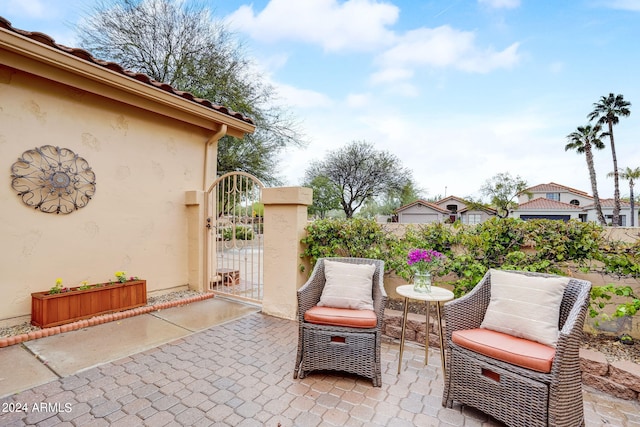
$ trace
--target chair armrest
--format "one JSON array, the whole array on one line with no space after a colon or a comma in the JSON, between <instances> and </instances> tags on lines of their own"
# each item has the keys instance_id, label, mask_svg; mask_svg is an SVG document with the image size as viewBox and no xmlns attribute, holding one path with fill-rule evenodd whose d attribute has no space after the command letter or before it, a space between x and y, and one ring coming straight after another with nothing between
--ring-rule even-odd
<instances>
[{"instance_id":1,"label":"chair armrest","mask_svg":"<svg viewBox=\"0 0 640 427\"><path fill-rule=\"evenodd\" d=\"M384 311L386 306L387 296L384 286L384 261L378 260L374 260L376 266L376 270L373 277L374 284L373 285L373 304L377 319L377 328L381 330L384 319Z\"/></svg>"},{"instance_id":2,"label":"chair armrest","mask_svg":"<svg viewBox=\"0 0 640 427\"><path fill-rule=\"evenodd\" d=\"M325 282L324 267L324 263L322 259L319 259L315 265L311 275L305 284L297 290L298 314L298 319L302 322L305 312L317 304L320 300Z\"/></svg>"},{"instance_id":3,"label":"chair armrest","mask_svg":"<svg viewBox=\"0 0 640 427\"><path fill-rule=\"evenodd\" d=\"M451 339L452 331L478 328L481 324L490 301L491 289L490 275L488 271L481 280L469 293L462 297L451 301L444 304L444 318L446 339L447 343Z\"/></svg>"},{"instance_id":4,"label":"chair armrest","mask_svg":"<svg viewBox=\"0 0 640 427\"><path fill-rule=\"evenodd\" d=\"M576 290L575 302L571 308L564 324L559 333L554 364L554 369L562 369L563 359L571 353L577 353L581 344L583 335L585 318L587 313L590 300L590 295L591 283L586 281L571 279L571 281L579 285L573 288Z\"/></svg>"}]
</instances>

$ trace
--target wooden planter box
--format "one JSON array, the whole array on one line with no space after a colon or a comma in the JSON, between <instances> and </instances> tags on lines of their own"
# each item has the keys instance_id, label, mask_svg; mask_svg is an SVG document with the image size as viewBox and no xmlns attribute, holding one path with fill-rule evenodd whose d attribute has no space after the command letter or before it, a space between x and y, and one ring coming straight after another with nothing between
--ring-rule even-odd
<instances>
[{"instance_id":1,"label":"wooden planter box","mask_svg":"<svg viewBox=\"0 0 640 427\"><path fill-rule=\"evenodd\" d=\"M31 323L42 328L60 325L102 314L130 309L147 305L146 280L132 280L123 283L103 284L98 287L82 290L74 288L67 292L49 295L47 291L32 293L32 300Z\"/></svg>"}]
</instances>

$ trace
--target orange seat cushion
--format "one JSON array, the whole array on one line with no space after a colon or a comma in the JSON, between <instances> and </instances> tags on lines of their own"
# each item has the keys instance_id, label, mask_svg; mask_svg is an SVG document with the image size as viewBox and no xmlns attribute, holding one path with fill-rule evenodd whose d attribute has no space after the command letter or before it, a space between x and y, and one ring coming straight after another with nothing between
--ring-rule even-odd
<instances>
[{"instance_id":1,"label":"orange seat cushion","mask_svg":"<svg viewBox=\"0 0 640 427\"><path fill-rule=\"evenodd\" d=\"M532 341L487 329L480 328L476 329L454 331L452 335L452 341L462 347L501 361L539 372L546 373L550 373L555 353L555 349L549 346Z\"/></svg>"},{"instance_id":2,"label":"orange seat cushion","mask_svg":"<svg viewBox=\"0 0 640 427\"><path fill-rule=\"evenodd\" d=\"M360 328L372 328L376 326L377 322L376 313L372 310L364 310L337 308L320 306L315 306L304 313L304 320L311 323L327 325Z\"/></svg>"}]
</instances>

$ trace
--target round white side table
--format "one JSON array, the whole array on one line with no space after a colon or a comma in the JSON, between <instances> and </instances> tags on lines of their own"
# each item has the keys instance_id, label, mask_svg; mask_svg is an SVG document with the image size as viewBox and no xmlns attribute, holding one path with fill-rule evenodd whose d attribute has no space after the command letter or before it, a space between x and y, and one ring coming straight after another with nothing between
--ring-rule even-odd
<instances>
[{"instance_id":1,"label":"round white side table","mask_svg":"<svg viewBox=\"0 0 640 427\"><path fill-rule=\"evenodd\" d=\"M403 285L396 288L396 292L400 295L404 297L404 310L402 324L400 350L398 366L398 374L400 374L403 355L403 351L405 342L405 334L408 309L408 299L425 301L427 305L426 310L425 358L425 365L428 364L429 335L430 306L433 301L436 306L440 344L441 364L442 364L443 376L446 375L445 366L444 341L443 336L441 310L440 309L441 304L454 299L454 294L450 291L441 287L431 286L431 293L423 293L414 291L412 283L409 285Z\"/></svg>"}]
</instances>

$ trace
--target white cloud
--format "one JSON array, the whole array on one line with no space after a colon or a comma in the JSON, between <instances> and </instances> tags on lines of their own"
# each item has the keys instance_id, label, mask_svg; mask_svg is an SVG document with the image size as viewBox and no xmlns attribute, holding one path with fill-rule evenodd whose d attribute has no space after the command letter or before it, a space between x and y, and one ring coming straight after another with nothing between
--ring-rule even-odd
<instances>
[{"instance_id":1,"label":"white cloud","mask_svg":"<svg viewBox=\"0 0 640 427\"><path fill-rule=\"evenodd\" d=\"M520 56L518 52L519 43L514 43L500 52L495 52L492 48L488 48L483 51L477 50L473 52L469 52L468 56L461 59L457 67L465 71L472 72L485 73L496 69L511 68L517 64L520 60Z\"/></svg>"},{"instance_id":2,"label":"white cloud","mask_svg":"<svg viewBox=\"0 0 640 427\"><path fill-rule=\"evenodd\" d=\"M362 93L358 94L348 94L346 99L346 103L348 107L353 108L361 108L371 104L372 97L370 93Z\"/></svg>"},{"instance_id":3,"label":"white cloud","mask_svg":"<svg viewBox=\"0 0 640 427\"><path fill-rule=\"evenodd\" d=\"M410 69L406 68L395 68L392 67L381 70L371 75L370 81L375 84L392 82L409 79L414 76L414 71Z\"/></svg>"},{"instance_id":4,"label":"white cloud","mask_svg":"<svg viewBox=\"0 0 640 427\"><path fill-rule=\"evenodd\" d=\"M500 8L511 9L516 8L520 6L520 0L478 0L479 3L489 6L489 7L498 9Z\"/></svg>"},{"instance_id":5,"label":"white cloud","mask_svg":"<svg viewBox=\"0 0 640 427\"><path fill-rule=\"evenodd\" d=\"M256 13L252 6L242 6L226 18L231 26L250 35L254 39L269 42L288 40L317 44L327 51L364 51L388 45L394 34L386 28L395 23L399 15L399 8L391 4L372 0L349 0L345 2L334 0L307 0L301 1L279 0L271 0L262 11Z\"/></svg>"},{"instance_id":6,"label":"white cloud","mask_svg":"<svg viewBox=\"0 0 640 427\"><path fill-rule=\"evenodd\" d=\"M550 72L554 74L558 74L564 71L565 67L565 63L561 61L557 61L550 64L549 67Z\"/></svg>"},{"instance_id":7,"label":"white cloud","mask_svg":"<svg viewBox=\"0 0 640 427\"><path fill-rule=\"evenodd\" d=\"M279 53L263 58L261 58L260 61L263 67L268 70L272 71L284 68L287 64L289 59L289 55L284 53Z\"/></svg>"},{"instance_id":8,"label":"white cloud","mask_svg":"<svg viewBox=\"0 0 640 427\"><path fill-rule=\"evenodd\" d=\"M398 96L406 98L415 98L420 95L421 91L416 85L406 82L401 82L397 83L393 83L385 88L385 92L390 95L394 96Z\"/></svg>"},{"instance_id":9,"label":"white cloud","mask_svg":"<svg viewBox=\"0 0 640 427\"><path fill-rule=\"evenodd\" d=\"M372 96L371 103L360 115L346 114L340 109L330 109L306 115L305 125L310 135L314 136L309 146L303 150L289 149L282 157L282 174L289 177L288 184L298 186L310 161L322 159L327 153L355 140L364 140L373 143L377 150L386 150L397 156L405 167L410 169L417 184L427 191L427 196L448 195L480 197L479 190L484 181L503 171L523 177L530 185L553 182L590 192L589 176L586 170L584 156L564 151L564 138L558 138L553 119L555 113L532 110L527 107L509 114L497 116L489 112L474 114L440 114L408 113L392 106L381 104ZM596 161L603 161L596 167L603 197L612 197L602 184L607 182L604 176L610 167L610 157L600 156Z\"/></svg>"},{"instance_id":10,"label":"white cloud","mask_svg":"<svg viewBox=\"0 0 640 427\"><path fill-rule=\"evenodd\" d=\"M13 14L18 15L22 15L26 16L30 18L41 18L45 17L48 12L48 8L45 7L42 0L5 0L6 2L5 7Z\"/></svg>"},{"instance_id":11,"label":"white cloud","mask_svg":"<svg viewBox=\"0 0 640 427\"><path fill-rule=\"evenodd\" d=\"M427 28L422 28L410 31L403 36L398 38L396 45L379 56L378 61L384 69L414 66L441 67L439 68L450 67L470 72L486 73L494 69L505 68L510 68L519 62L520 58L518 51L519 44L515 43L501 51L496 51L492 48L481 49L475 45L475 33L456 30L448 26L442 26L433 29Z\"/></svg>"},{"instance_id":12,"label":"white cloud","mask_svg":"<svg viewBox=\"0 0 640 427\"><path fill-rule=\"evenodd\" d=\"M286 84L271 82L276 89L280 103L288 107L307 108L324 108L333 106L333 101L326 95L316 91L298 88Z\"/></svg>"},{"instance_id":13,"label":"white cloud","mask_svg":"<svg viewBox=\"0 0 640 427\"><path fill-rule=\"evenodd\" d=\"M625 10L632 11L640 11L640 0L612 0L614 1L603 2L603 6L615 9Z\"/></svg>"}]
</instances>

